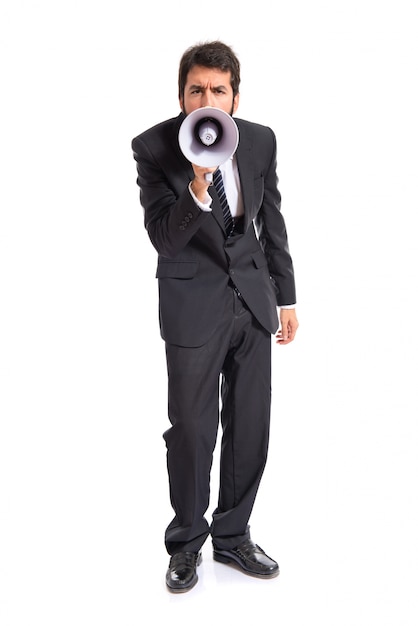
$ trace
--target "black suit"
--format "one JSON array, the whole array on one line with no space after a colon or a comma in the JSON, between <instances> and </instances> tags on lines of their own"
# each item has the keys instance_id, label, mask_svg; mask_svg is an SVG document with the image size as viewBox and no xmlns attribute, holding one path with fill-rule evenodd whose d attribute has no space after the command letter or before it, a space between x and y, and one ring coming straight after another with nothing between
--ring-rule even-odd
<instances>
[{"instance_id":1,"label":"black suit","mask_svg":"<svg viewBox=\"0 0 418 626\"><path fill-rule=\"evenodd\" d=\"M277 305L293 304L296 300L292 261L288 250L286 229L280 209L280 196L277 186L275 136L269 128L238 119L239 143L236 154L245 214L240 231L227 239L221 209L214 187L208 189L213 199L211 212L204 212L196 205L187 187L194 176L191 165L181 153L178 142L178 130L185 116L181 114L146 131L133 140L132 146L137 165L141 203L144 208L145 226L158 253L158 268L161 334L166 343L169 385L169 415L172 426L164 435L166 440L171 499L176 516L167 529L166 544L170 553L182 550L198 550L210 531L217 546L221 548L233 547L249 535L247 525L267 456L270 403L270 359L271 337L278 329ZM219 503L210 529L204 517L209 501L209 477L218 422L219 375L222 374L222 421L224 433L222 447Z\"/></svg>"}]
</instances>

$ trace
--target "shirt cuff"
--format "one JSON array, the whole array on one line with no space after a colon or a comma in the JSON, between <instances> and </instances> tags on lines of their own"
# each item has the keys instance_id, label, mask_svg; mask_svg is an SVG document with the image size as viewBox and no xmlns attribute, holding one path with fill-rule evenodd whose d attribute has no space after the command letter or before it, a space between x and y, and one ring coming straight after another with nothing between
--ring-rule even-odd
<instances>
[{"instance_id":1,"label":"shirt cuff","mask_svg":"<svg viewBox=\"0 0 418 626\"><path fill-rule=\"evenodd\" d=\"M296 308L296 304L291 304L293 305L280 305L278 306L282 309L294 309Z\"/></svg>"},{"instance_id":2,"label":"shirt cuff","mask_svg":"<svg viewBox=\"0 0 418 626\"><path fill-rule=\"evenodd\" d=\"M191 195L194 201L201 210L206 212L210 212L212 211L211 207L212 199L208 192L206 192L206 201L203 203L197 199L191 188L191 182L190 182L188 187Z\"/></svg>"}]
</instances>

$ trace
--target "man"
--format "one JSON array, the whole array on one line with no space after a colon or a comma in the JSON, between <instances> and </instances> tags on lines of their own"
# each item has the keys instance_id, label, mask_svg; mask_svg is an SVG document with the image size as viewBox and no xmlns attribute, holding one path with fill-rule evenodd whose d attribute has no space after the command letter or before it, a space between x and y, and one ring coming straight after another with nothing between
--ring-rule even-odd
<instances>
[{"instance_id":1,"label":"man","mask_svg":"<svg viewBox=\"0 0 418 626\"><path fill-rule=\"evenodd\" d=\"M201 548L210 533L212 539L214 560L231 564L247 574L263 578L278 576L279 566L251 539L248 523L267 458L271 395L271 342L274 334L278 344L285 345L293 341L298 325L295 309L296 298L292 260L289 253L285 224L280 210L281 198L277 187L275 135L270 128L239 119L235 120L240 133L236 154L219 168L233 221L232 232L227 228L221 206L222 193L204 177L218 169L191 164L181 152L178 139L179 129L186 115L204 106L216 107L231 115L237 111L239 100L240 64L233 50L222 42L216 41L193 46L184 53L179 66L179 90L180 116L161 123L137 136L132 142L146 227L151 241L158 253L159 306L161 335L165 342L168 376L168 409L171 426L165 433L171 502L175 516L166 529L165 544L171 558L166 575L167 588L173 592L189 591L197 582L197 567L201 561ZM210 473L219 420L219 388L220 380L222 433L218 503L210 527L205 517L209 502ZM276 308L280 306L280 326Z\"/></svg>"}]
</instances>

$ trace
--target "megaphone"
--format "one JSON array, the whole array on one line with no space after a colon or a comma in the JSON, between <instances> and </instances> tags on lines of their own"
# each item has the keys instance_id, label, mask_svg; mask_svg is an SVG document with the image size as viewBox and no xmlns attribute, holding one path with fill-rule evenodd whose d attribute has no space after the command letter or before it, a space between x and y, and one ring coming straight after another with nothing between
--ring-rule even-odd
<instances>
[{"instance_id":1,"label":"megaphone","mask_svg":"<svg viewBox=\"0 0 418 626\"><path fill-rule=\"evenodd\" d=\"M216 107L207 106L195 110L186 116L180 128L178 137L181 150L186 158L192 163L204 167L216 167L226 162L236 151L239 141L239 133L236 123L228 113ZM212 182L212 174L208 172L205 177L208 182Z\"/></svg>"}]
</instances>

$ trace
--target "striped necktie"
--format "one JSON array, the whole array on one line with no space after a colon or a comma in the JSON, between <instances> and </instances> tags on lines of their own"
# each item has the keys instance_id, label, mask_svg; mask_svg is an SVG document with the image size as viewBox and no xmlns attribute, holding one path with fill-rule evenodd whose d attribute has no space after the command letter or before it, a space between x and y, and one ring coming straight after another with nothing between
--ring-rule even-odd
<instances>
[{"instance_id":1,"label":"striped necktie","mask_svg":"<svg viewBox=\"0 0 418 626\"><path fill-rule=\"evenodd\" d=\"M232 217L226 196L221 173L219 168L213 173L213 182L220 201L221 206L224 219L225 226L226 232L228 237L232 235L234 228L234 221Z\"/></svg>"}]
</instances>

